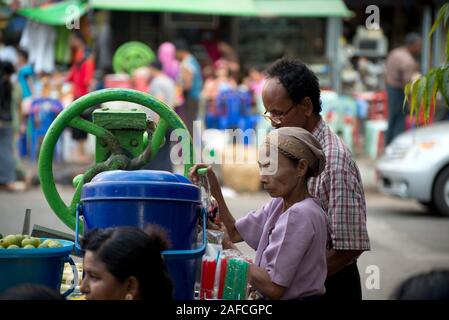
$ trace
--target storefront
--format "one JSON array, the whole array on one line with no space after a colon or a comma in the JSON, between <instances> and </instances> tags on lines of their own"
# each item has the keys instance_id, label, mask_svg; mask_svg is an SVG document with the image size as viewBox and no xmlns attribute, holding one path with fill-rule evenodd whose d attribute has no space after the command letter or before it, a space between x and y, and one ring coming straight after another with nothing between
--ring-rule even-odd
<instances>
[{"instance_id":1,"label":"storefront","mask_svg":"<svg viewBox=\"0 0 449 320\"><path fill-rule=\"evenodd\" d=\"M173 0L167 1L145 0L92 0L88 1L74 0L67 0L40 7L22 7L16 12L28 19L52 26L62 26L73 23L71 12L76 10L78 18L88 11L88 18L80 19L91 28L80 28L85 32L92 33L94 38L107 24L111 35L108 45L113 53L122 43L130 41L142 41L155 50L163 41L172 41L178 38L184 38L190 43L195 54L202 63L208 58L201 44L207 41L225 41L236 51L243 73L253 66L263 68L271 62L285 55L289 55L299 57L310 65L319 76L324 86L339 87L338 62L335 56L338 51L338 40L342 30L342 18L350 17L351 13L342 0L231 0L225 1L203 0Z\"/></svg>"},{"instance_id":2,"label":"storefront","mask_svg":"<svg viewBox=\"0 0 449 320\"><path fill-rule=\"evenodd\" d=\"M276 59L286 55L299 57L310 65L319 76L323 86L339 87L338 61L335 57L338 45L338 39L342 29L342 18L352 16L342 0L323 0L319 1L297 0L234 0L219 2L210 0L172 1L167 2L135 0L126 2L115 0L91 0L91 7L99 11L110 11L110 23L113 36L112 50L127 41L134 40L145 42L155 50L162 41L172 41L181 37L188 40L201 63L208 58L201 43L205 41L224 41L230 44L239 57L242 72L253 66L263 68Z\"/></svg>"}]
</instances>

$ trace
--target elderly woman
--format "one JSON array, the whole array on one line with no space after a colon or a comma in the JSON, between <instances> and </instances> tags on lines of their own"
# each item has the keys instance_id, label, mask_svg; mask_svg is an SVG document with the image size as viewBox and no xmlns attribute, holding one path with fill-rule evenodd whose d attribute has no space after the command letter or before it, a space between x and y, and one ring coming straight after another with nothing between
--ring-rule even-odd
<instances>
[{"instance_id":1,"label":"elderly woman","mask_svg":"<svg viewBox=\"0 0 449 320\"><path fill-rule=\"evenodd\" d=\"M325 294L325 281L327 273L326 259L327 225L326 215L317 200L311 197L307 189L307 180L320 174L325 164L324 154L318 141L306 129L285 127L270 132L259 154L260 179L264 187L273 199L261 208L236 221L226 206L218 181L212 169L208 166L208 177L212 194L219 203L220 219L224 224L229 235L223 246L232 248L234 243L244 241L256 251L255 263L250 265L250 283L265 299L314 299ZM199 177L195 170L207 166L199 163L190 170L190 177L193 182L197 182Z\"/></svg>"}]
</instances>

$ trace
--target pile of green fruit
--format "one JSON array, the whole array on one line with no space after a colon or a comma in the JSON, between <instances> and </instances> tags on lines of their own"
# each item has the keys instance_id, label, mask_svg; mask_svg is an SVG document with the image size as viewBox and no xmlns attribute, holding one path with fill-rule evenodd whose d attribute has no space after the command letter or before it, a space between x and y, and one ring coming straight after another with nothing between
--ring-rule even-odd
<instances>
[{"instance_id":1,"label":"pile of green fruit","mask_svg":"<svg viewBox=\"0 0 449 320\"><path fill-rule=\"evenodd\" d=\"M21 249L21 248L25 249L46 248L51 248L62 247L62 244L58 240L52 239L47 239L41 242L41 238L38 238L25 235L17 234L15 235L8 235L4 238L0 238L0 249Z\"/></svg>"}]
</instances>

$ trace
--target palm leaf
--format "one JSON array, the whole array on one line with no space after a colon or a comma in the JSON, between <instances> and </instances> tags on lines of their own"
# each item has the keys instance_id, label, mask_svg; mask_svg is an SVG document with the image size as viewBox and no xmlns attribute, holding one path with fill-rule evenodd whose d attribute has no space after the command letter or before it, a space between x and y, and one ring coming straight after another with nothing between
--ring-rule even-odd
<instances>
[{"instance_id":1,"label":"palm leaf","mask_svg":"<svg viewBox=\"0 0 449 320\"><path fill-rule=\"evenodd\" d=\"M445 9L442 10L445 11L444 24L445 28L446 26L446 25L449 19L449 4L445 4L446 7L445 8L443 7L445 6L441 7Z\"/></svg>"},{"instance_id":2,"label":"palm leaf","mask_svg":"<svg viewBox=\"0 0 449 320\"><path fill-rule=\"evenodd\" d=\"M428 88L428 76L422 76L422 81L420 85L421 96L420 103L421 108L423 108L424 113L425 117L424 118L425 122L427 122L429 113L430 113L431 102L430 95L431 97L431 92Z\"/></svg>"},{"instance_id":3,"label":"palm leaf","mask_svg":"<svg viewBox=\"0 0 449 320\"><path fill-rule=\"evenodd\" d=\"M427 76L426 90L427 92L426 98L427 100L426 102L429 106L435 97L438 89L438 80L437 76L438 76L437 69L432 69Z\"/></svg>"},{"instance_id":4,"label":"palm leaf","mask_svg":"<svg viewBox=\"0 0 449 320\"><path fill-rule=\"evenodd\" d=\"M448 31L446 38L446 43L445 52L446 58L445 63L448 64L449 62L449 33Z\"/></svg>"},{"instance_id":5,"label":"palm leaf","mask_svg":"<svg viewBox=\"0 0 449 320\"><path fill-rule=\"evenodd\" d=\"M418 96L419 84L421 81L421 79L417 79L413 81L411 85L411 96L410 111L410 115L412 116L419 111L417 109L418 102L417 100Z\"/></svg>"},{"instance_id":6,"label":"palm leaf","mask_svg":"<svg viewBox=\"0 0 449 320\"><path fill-rule=\"evenodd\" d=\"M444 100L445 100L447 106L449 106L449 67L444 67L446 68L441 68L439 86L439 88Z\"/></svg>"},{"instance_id":7,"label":"palm leaf","mask_svg":"<svg viewBox=\"0 0 449 320\"><path fill-rule=\"evenodd\" d=\"M411 84L413 83L409 82L408 82L405 87L404 92L405 94L402 108L404 113L405 111L405 107L407 103L408 101L409 103L409 97L411 89Z\"/></svg>"},{"instance_id":8,"label":"palm leaf","mask_svg":"<svg viewBox=\"0 0 449 320\"><path fill-rule=\"evenodd\" d=\"M445 14L448 12L449 4L446 4L442 6L439 11L438 14L437 18L432 26L431 30L429 34L429 37L433 34L444 18L446 20Z\"/></svg>"},{"instance_id":9,"label":"palm leaf","mask_svg":"<svg viewBox=\"0 0 449 320\"><path fill-rule=\"evenodd\" d=\"M417 120L421 109L424 113L424 118L427 123L431 109L432 104L435 103L437 94L439 91L448 107L449 105L449 31L446 36L445 55L445 65L442 67L431 69L429 73L420 78L408 83L404 89L405 96L403 106L403 111L407 102L410 104L410 114L411 116L415 115ZM447 26L449 19L449 2L447 2L439 9L437 17L434 22L428 36L430 37L440 25Z\"/></svg>"},{"instance_id":10,"label":"palm leaf","mask_svg":"<svg viewBox=\"0 0 449 320\"><path fill-rule=\"evenodd\" d=\"M426 114L429 108L429 105L425 105L427 100L426 95L427 77L423 75L417 85L418 86L416 98L416 109L415 113L417 118L418 116L420 108L421 106Z\"/></svg>"},{"instance_id":11,"label":"palm leaf","mask_svg":"<svg viewBox=\"0 0 449 320\"><path fill-rule=\"evenodd\" d=\"M428 117L429 119L430 108L432 104L435 100L438 89L438 72L437 74L438 69L432 69L427 76L426 87L425 97L423 97L425 105L425 109L427 107L425 110L425 120L427 123Z\"/></svg>"}]
</instances>

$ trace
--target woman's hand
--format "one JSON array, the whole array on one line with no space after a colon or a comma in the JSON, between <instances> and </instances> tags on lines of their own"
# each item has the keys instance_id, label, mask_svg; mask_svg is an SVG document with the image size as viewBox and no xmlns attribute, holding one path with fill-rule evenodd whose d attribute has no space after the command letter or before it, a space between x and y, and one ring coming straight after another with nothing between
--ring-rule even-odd
<instances>
[{"instance_id":1,"label":"woman's hand","mask_svg":"<svg viewBox=\"0 0 449 320\"><path fill-rule=\"evenodd\" d=\"M220 226L220 230L224 232L224 237L222 242L223 248L224 249L232 249L236 250L240 252L237 247L232 241L229 235L228 231L223 223L221 223Z\"/></svg>"},{"instance_id":2,"label":"woman's hand","mask_svg":"<svg viewBox=\"0 0 449 320\"><path fill-rule=\"evenodd\" d=\"M189 171L189 177L192 182L196 184L200 181L200 176L197 172L197 170L203 168L207 168L207 176L209 183L210 191L211 195L215 198L218 204L219 212L219 220L225 225L232 243L236 243L243 240L238 232L235 227L235 220L228 208L225 201L217 178L215 174L210 165L202 164L197 164L192 167Z\"/></svg>"},{"instance_id":3,"label":"woman's hand","mask_svg":"<svg viewBox=\"0 0 449 320\"><path fill-rule=\"evenodd\" d=\"M205 164L197 164L190 168L189 173L189 178L194 184L198 184L200 180L200 174L198 174L197 170L203 168L207 168L208 170L207 174L209 175L210 173L214 174L214 173L211 166L209 164L209 166Z\"/></svg>"},{"instance_id":4,"label":"woman's hand","mask_svg":"<svg viewBox=\"0 0 449 320\"><path fill-rule=\"evenodd\" d=\"M211 165L201 164L195 164L189 171L189 178L194 184L198 184L200 180L200 174L198 174L197 170L203 168L207 168L207 178L209 182L210 189L211 195L215 197L216 199L221 193L221 189L216 175L214 171L213 170Z\"/></svg>"}]
</instances>

